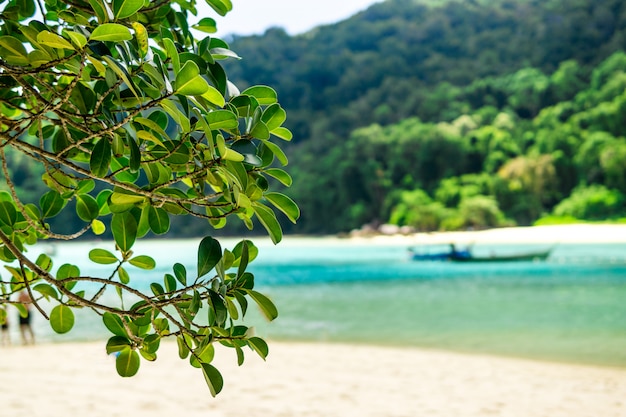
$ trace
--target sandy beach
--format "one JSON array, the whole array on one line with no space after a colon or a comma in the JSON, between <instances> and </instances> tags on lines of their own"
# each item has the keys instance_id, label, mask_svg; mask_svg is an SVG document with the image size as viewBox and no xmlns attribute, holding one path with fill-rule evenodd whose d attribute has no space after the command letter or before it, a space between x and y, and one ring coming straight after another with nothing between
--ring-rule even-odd
<instances>
[{"instance_id":1,"label":"sandy beach","mask_svg":"<svg viewBox=\"0 0 626 417\"><path fill-rule=\"evenodd\" d=\"M215 363L225 376L224 391L215 398L211 397L200 372L179 359L174 344L165 343L155 364L143 362L138 375L127 379L118 377L114 368L114 359L104 354L104 343L90 342L3 348L0 362L2 415L20 417L88 416L92 417L145 416L224 417L234 415L259 416L337 416L408 417L421 416L592 417L620 417L626 415L626 369L615 369L413 349L333 344L270 343L271 353L266 363L250 353L244 366L237 368L233 351L219 350Z\"/></svg>"},{"instance_id":2,"label":"sandy beach","mask_svg":"<svg viewBox=\"0 0 626 417\"><path fill-rule=\"evenodd\" d=\"M490 416L513 417L626 417L626 369L535 361L531 360L420 349L322 343L293 343L270 341L270 355L265 363L250 351L243 367L237 367L234 351L219 349L215 362L225 378L224 391L215 398L211 398L201 372L179 359L174 343L163 343L156 363L143 362L138 375L125 380L116 374L114 358L106 355L104 349L105 341L96 342L0 347L1 415L16 417L59 417L64 416L117 417L125 416L142 417L223 417L235 415L301 417L367 416L376 417L477 417ZM544 244L584 242L611 243L626 242L626 225L570 225L502 229L457 233L422 233L410 236L385 236L351 239L366 245L373 241L393 244L466 243L539 243ZM291 243L286 239L285 246L301 244L302 239Z\"/></svg>"},{"instance_id":3,"label":"sandy beach","mask_svg":"<svg viewBox=\"0 0 626 417\"><path fill-rule=\"evenodd\" d=\"M498 228L476 231L440 232L417 233L405 236L400 235L353 238L351 239L366 242L371 239L390 243L402 241L417 244L446 244L451 243L468 244L472 243L479 244L511 243L522 244L547 244L588 243L626 243L626 224L570 224L566 225L558 225L523 227L514 227Z\"/></svg>"}]
</instances>

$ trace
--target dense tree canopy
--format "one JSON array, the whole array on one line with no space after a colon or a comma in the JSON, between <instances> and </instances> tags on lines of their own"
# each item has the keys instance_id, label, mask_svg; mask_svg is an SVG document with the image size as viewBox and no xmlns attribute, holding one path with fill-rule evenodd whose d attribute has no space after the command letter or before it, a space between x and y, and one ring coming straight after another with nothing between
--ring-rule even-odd
<instances>
[{"instance_id":1,"label":"dense tree canopy","mask_svg":"<svg viewBox=\"0 0 626 417\"><path fill-rule=\"evenodd\" d=\"M248 239L227 250L210 233L235 219L252 229L254 220L262 224L276 244L283 236L274 209L280 210L294 222L300 213L292 199L273 190L278 182L288 187L292 178L279 167L288 161L276 140L291 140L291 132L282 126L286 116L273 89L259 84L240 92L228 78L221 61L239 58L224 41L207 35L198 41L189 29L215 33L215 21L210 17L197 18L196 1L99 0L67 1L2 0L0 16L0 152L4 191L0 191L0 260L6 268L0 281L0 322L6 320L7 312L15 306L23 316L31 305L49 320L54 331L65 334L74 327L74 309L87 308L102 316L104 325L112 333L105 350L117 354L116 367L121 376L132 376L138 371L141 358L155 361L160 342L167 338L177 339L180 356L201 369L213 396L220 391L224 380L212 364L215 342L234 348L241 365L246 345L264 358L268 352L266 343L237 321L247 313L249 300L255 303L270 321L277 316L277 309L267 297L254 289L254 276L246 269L259 250ZM187 216L203 219L203 238L198 246L196 269L192 271L179 262L168 267L169 272L142 287L134 279L133 268L152 270L157 263L150 254L134 253L135 241L146 235L168 235L171 218ZM111 266L109 271L99 276L79 269L77 258L57 266L46 253L33 257L27 248L44 239L67 240L102 234L109 229L114 242L88 252L92 263ZM48 221L68 211L78 220L69 224L70 232L61 231ZM206 1L221 16L232 8L229 0ZM103 296L104 292L117 294L117 302ZM15 295L27 292L29 301Z\"/></svg>"},{"instance_id":2,"label":"dense tree canopy","mask_svg":"<svg viewBox=\"0 0 626 417\"><path fill-rule=\"evenodd\" d=\"M507 224L529 224L548 213L576 187L597 183L619 190L619 144L624 133L622 100L625 84L622 48L626 33L626 12L623 1L507 1L503 0L430 2L406 0L386 0L339 24L322 27L292 38L277 27L260 36L236 37L231 41L241 52L269 56L271 60L244 60L233 69L232 76L245 84L267 81L280 87L282 102L290 113L290 127L295 133L295 146L288 148L298 186L294 190L304 215L296 231L314 233L346 231L368 222L388 222L402 190L422 189L433 199L444 179L458 177L463 189L470 178L481 178L481 195L493 197ZM444 211L435 227L468 227L462 220L444 220L455 213ZM541 188L532 178L548 174ZM489 187L484 187L484 176L471 176L482 173L488 174ZM610 137L611 141L598 141L600 132Z\"/></svg>"}]
</instances>

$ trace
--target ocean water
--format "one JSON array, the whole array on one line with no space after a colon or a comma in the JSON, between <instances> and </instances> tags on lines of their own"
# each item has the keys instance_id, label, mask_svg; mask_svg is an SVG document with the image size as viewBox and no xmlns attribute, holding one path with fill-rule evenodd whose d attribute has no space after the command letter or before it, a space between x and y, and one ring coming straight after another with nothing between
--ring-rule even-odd
<instances>
[{"instance_id":1,"label":"ocean water","mask_svg":"<svg viewBox=\"0 0 626 417\"><path fill-rule=\"evenodd\" d=\"M249 266L255 276L257 288L271 297L278 306L280 318L268 324L253 309L244 324L256 327L257 333L272 340L350 342L402 346L411 346L613 366L626 367L626 244L562 244L554 248L549 259L540 262L462 263L410 260L404 243L386 244L336 239L288 238L276 247L264 240L255 241L260 249L259 258ZM184 263L190 271L195 270L197 240L163 240L143 242L135 248L136 254L151 254L158 262L157 270L146 272L133 269L134 286L146 288L150 279L161 280L169 265L177 261ZM35 330L40 340L55 341L107 338L106 330L95 314L84 311L77 315L76 328L67 335L55 335L41 317L35 318ZM53 248L56 266L68 261L79 265L84 273L102 274L110 268L94 267L81 260L92 247L111 248L111 243L62 243ZM545 245L475 245L475 254L524 252L549 247ZM237 240L225 239L222 246L232 248Z\"/></svg>"}]
</instances>

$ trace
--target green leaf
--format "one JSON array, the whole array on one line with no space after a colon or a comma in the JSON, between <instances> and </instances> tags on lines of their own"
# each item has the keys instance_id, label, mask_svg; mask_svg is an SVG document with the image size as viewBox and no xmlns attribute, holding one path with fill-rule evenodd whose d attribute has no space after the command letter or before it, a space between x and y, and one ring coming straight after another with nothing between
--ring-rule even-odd
<instances>
[{"instance_id":1,"label":"green leaf","mask_svg":"<svg viewBox=\"0 0 626 417\"><path fill-rule=\"evenodd\" d=\"M156 264L155 260L151 257L146 255L140 255L129 260L129 263L134 266L145 270L150 270L155 268Z\"/></svg>"},{"instance_id":2,"label":"green leaf","mask_svg":"<svg viewBox=\"0 0 626 417\"><path fill-rule=\"evenodd\" d=\"M149 210L149 225L152 232L158 235L162 234L167 233L170 227L170 221L168 213L164 209L157 207L151 206Z\"/></svg>"},{"instance_id":3,"label":"green leaf","mask_svg":"<svg viewBox=\"0 0 626 417\"><path fill-rule=\"evenodd\" d=\"M87 42L87 38L81 33L70 31L65 31L65 33L79 49L83 49L86 46Z\"/></svg>"},{"instance_id":4,"label":"green leaf","mask_svg":"<svg viewBox=\"0 0 626 417\"><path fill-rule=\"evenodd\" d=\"M12 202L6 201L0 201L0 223L4 224L8 226L13 226L17 221L18 216L17 215L17 210L15 206Z\"/></svg>"},{"instance_id":5,"label":"green leaf","mask_svg":"<svg viewBox=\"0 0 626 417\"><path fill-rule=\"evenodd\" d=\"M111 149L111 145L106 138L101 138L95 145L92 151L90 158L90 169L92 173L96 176L101 178L105 177L108 172L111 161L112 150Z\"/></svg>"},{"instance_id":6,"label":"green leaf","mask_svg":"<svg viewBox=\"0 0 626 417\"><path fill-rule=\"evenodd\" d=\"M98 0L88 0L88 1L95 13L100 23L107 21L107 13L105 8L103 4Z\"/></svg>"},{"instance_id":7,"label":"green leaf","mask_svg":"<svg viewBox=\"0 0 626 417\"><path fill-rule=\"evenodd\" d=\"M170 140L169 136L161 126L153 120L141 117L135 117L132 121L142 125L152 130L166 140ZM162 140L158 139L153 135L148 139L159 145L163 145ZM167 124L167 117L164 113L160 112L165 118ZM138 136L140 131L138 130Z\"/></svg>"},{"instance_id":8,"label":"green leaf","mask_svg":"<svg viewBox=\"0 0 626 417\"><path fill-rule=\"evenodd\" d=\"M288 130L289 129L282 127L278 127L280 128L273 129L270 133L286 141L291 141L293 137L292 132Z\"/></svg>"},{"instance_id":9,"label":"green leaf","mask_svg":"<svg viewBox=\"0 0 626 417\"><path fill-rule=\"evenodd\" d=\"M191 125L189 120L170 99L165 99L161 100L161 105L163 108L181 128L182 128L183 132L191 132Z\"/></svg>"},{"instance_id":10,"label":"green leaf","mask_svg":"<svg viewBox=\"0 0 626 417\"><path fill-rule=\"evenodd\" d=\"M76 188L76 193L79 194L86 194L92 191L95 187L95 181L91 179L87 179L89 180L83 180L79 182Z\"/></svg>"},{"instance_id":11,"label":"green leaf","mask_svg":"<svg viewBox=\"0 0 626 417\"><path fill-rule=\"evenodd\" d=\"M83 220L89 222L95 219L99 216L99 207L96 199L91 196L87 194L78 194L76 197L76 212L79 217Z\"/></svg>"},{"instance_id":12,"label":"green leaf","mask_svg":"<svg viewBox=\"0 0 626 417\"><path fill-rule=\"evenodd\" d=\"M203 77L199 75L199 69L197 65L194 61L188 60L176 75L176 93L184 95L201 95L208 91L209 87L208 83Z\"/></svg>"},{"instance_id":13,"label":"green leaf","mask_svg":"<svg viewBox=\"0 0 626 417\"><path fill-rule=\"evenodd\" d=\"M244 155L241 154L229 148L226 148L221 156L223 160L238 162L243 162L245 159Z\"/></svg>"},{"instance_id":14,"label":"green leaf","mask_svg":"<svg viewBox=\"0 0 626 417\"><path fill-rule=\"evenodd\" d=\"M44 194L40 199L40 206L42 214L42 218L48 218L56 216L63 208L66 202L57 191L51 190Z\"/></svg>"},{"instance_id":15,"label":"green leaf","mask_svg":"<svg viewBox=\"0 0 626 417\"><path fill-rule=\"evenodd\" d=\"M199 245L198 252L197 268L198 270L198 278L204 276L211 270L212 270L222 257L222 252L220 243L212 237L208 236L203 238Z\"/></svg>"},{"instance_id":16,"label":"green leaf","mask_svg":"<svg viewBox=\"0 0 626 417\"><path fill-rule=\"evenodd\" d=\"M28 53L28 62L35 68L48 63L54 59L46 52L42 50L34 50ZM11 61L11 59L7 58L7 61ZM25 63L22 65L26 65Z\"/></svg>"},{"instance_id":17,"label":"green leaf","mask_svg":"<svg viewBox=\"0 0 626 417\"><path fill-rule=\"evenodd\" d=\"M161 144L163 146L155 146L148 152L156 159L163 158L163 162L176 165L183 165L190 161L190 152L189 148L185 142L166 141Z\"/></svg>"},{"instance_id":18,"label":"green leaf","mask_svg":"<svg viewBox=\"0 0 626 417\"><path fill-rule=\"evenodd\" d=\"M38 221L42 220L41 219L41 214L39 209L35 204L29 203L24 206L24 214L33 220Z\"/></svg>"},{"instance_id":19,"label":"green leaf","mask_svg":"<svg viewBox=\"0 0 626 417\"><path fill-rule=\"evenodd\" d=\"M96 199L100 208L100 216L104 216L111 213L108 202L109 202L109 198L112 193L112 191L108 189L105 189L98 193Z\"/></svg>"},{"instance_id":20,"label":"green leaf","mask_svg":"<svg viewBox=\"0 0 626 417\"><path fill-rule=\"evenodd\" d=\"M190 364L195 367L199 368L201 363L210 363L213 359L215 355L215 350L214 346L210 343L206 343L203 341L198 348L193 351L195 355L190 358Z\"/></svg>"},{"instance_id":21,"label":"green leaf","mask_svg":"<svg viewBox=\"0 0 626 417\"><path fill-rule=\"evenodd\" d=\"M115 263L119 261L116 256L112 253L104 249L92 249L89 253L89 259L94 262L100 264L111 264Z\"/></svg>"},{"instance_id":22,"label":"green leaf","mask_svg":"<svg viewBox=\"0 0 626 417\"><path fill-rule=\"evenodd\" d=\"M59 280L64 280L69 278L78 277L80 276L80 271L78 267L74 265L68 264L64 264L58 269L56 278Z\"/></svg>"},{"instance_id":23,"label":"green leaf","mask_svg":"<svg viewBox=\"0 0 626 417\"><path fill-rule=\"evenodd\" d=\"M71 93L71 102L77 107L81 114L88 114L95 108L96 98L94 92L89 87L83 83L78 83Z\"/></svg>"},{"instance_id":24,"label":"green leaf","mask_svg":"<svg viewBox=\"0 0 626 417\"><path fill-rule=\"evenodd\" d=\"M125 337L119 336L113 336L107 341L106 348L106 353L109 354L122 351L126 348L130 348L131 344L129 339Z\"/></svg>"},{"instance_id":25,"label":"green leaf","mask_svg":"<svg viewBox=\"0 0 626 417\"><path fill-rule=\"evenodd\" d=\"M186 286L186 282L187 272L185 266L179 263L175 263L173 267L173 270L177 280L184 286Z\"/></svg>"},{"instance_id":26,"label":"green leaf","mask_svg":"<svg viewBox=\"0 0 626 417\"><path fill-rule=\"evenodd\" d=\"M219 15L224 16L229 12L232 10L232 4L230 0L206 0L206 1L211 8L216 11Z\"/></svg>"},{"instance_id":27,"label":"green leaf","mask_svg":"<svg viewBox=\"0 0 626 417\"><path fill-rule=\"evenodd\" d=\"M252 241L248 240L242 240L234 247L232 252L236 259L234 265L234 266L238 266L243 259L244 255L243 254L244 251L243 246L246 245L248 254L248 263L252 261L257 258L259 251Z\"/></svg>"},{"instance_id":28,"label":"green leaf","mask_svg":"<svg viewBox=\"0 0 626 417\"><path fill-rule=\"evenodd\" d=\"M150 287L152 291L155 296L159 296L165 293L165 291L163 287L158 283L152 283L151 282Z\"/></svg>"},{"instance_id":29,"label":"green leaf","mask_svg":"<svg viewBox=\"0 0 626 417\"><path fill-rule=\"evenodd\" d=\"M119 375L123 377L130 377L134 376L138 372L140 365L140 359L139 355L136 351L131 349L130 347L125 347L119 354L116 359L116 369Z\"/></svg>"},{"instance_id":30,"label":"green leaf","mask_svg":"<svg viewBox=\"0 0 626 417\"><path fill-rule=\"evenodd\" d=\"M263 143L266 147L270 149L271 151L281 163L284 166L288 164L288 160L286 155L285 154L279 146L273 143L268 141L264 141Z\"/></svg>"},{"instance_id":31,"label":"green leaf","mask_svg":"<svg viewBox=\"0 0 626 417\"><path fill-rule=\"evenodd\" d=\"M133 39L132 38L132 35L128 27L115 23L105 23L96 27L91 34L89 38L90 41L100 41L119 42Z\"/></svg>"},{"instance_id":32,"label":"green leaf","mask_svg":"<svg viewBox=\"0 0 626 417\"><path fill-rule=\"evenodd\" d=\"M210 300L211 300L211 304L215 313L215 318L218 325L223 326L227 318L227 309L224 301L220 295L216 292L212 290L209 290Z\"/></svg>"},{"instance_id":33,"label":"green leaf","mask_svg":"<svg viewBox=\"0 0 626 417\"><path fill-rule=\"evenodd\" d=\"M128 138L128 145L130 149L130 153L129 164L130 172L135 173L139 170L141 162L141 152L137 143L133 138Z\"/></svg>"},{"instance_id":34,"label":"green leaf","mask_svg":"<svg viewBox=\"0 0 626 417\"><path fill-rule=\"evenodd\" d=\"M213 366L207 363L201 363L203 374L206 382L209 388L211 395L214 397L222 390L223 386L223 378L218 370Z\"/></svg>"},{"instance_id":35,"label":"green leaf","mask_svg":"<svg viewBox=\"0 0 626 417\"><path fill-rule=\"evenodd\" d=\"M128 72L124 66L117 62L109 56L103 55L102 59L107 62L109 68L119 76L129 88L137 99L139 100L139 95L135 86Z\"/></svg>"},{"instance_id":36,"label":"green leaf","mask_svg":"<svg viewBox=\"0 0 626 417\"><path fill-rule=\"evenodd\" d=\"M289 187L291 186L293 181L291 177L288 173L281 169L277 168L269 168L264 171L264 173L276 179L281 183L286 186Z\"/></svg>"},{"instance_id":37,"label":"green leaf","mask_svg":"<svg viewBox=\"0 0 626 417\"><path fill-rule=\"evenodd\" d=\"M136 13L142 8L144 4L144 0L113 0L113 9L114 15L116 19L124 19L130 17Z\"/></svg>"},{"instance_id":38,"label":"green leaf","mask_svg":"<svg viewBox=\"0 0 626 417\"><path fill-rule=\"evenodd\" d=\"M51 310L49 318L51 327L56 333L63 334L69 332L72 328L74 324L74 314L71 308L67 306L63 305L58 305Z\"/></svg>"},{"instance_id":39,"label":"green leaf","mask_svg":"<svg viewBox=\"0 0 626 417\"><path fill-rule=\"evenodd\" d=\"M166 52L171 61L173 71L177 75L180 70L180 58L177 50L173 40L169 38L164 38L162 41Z\"/></svg>"},{"instance_id":40,"label":"green leaf","mask_svg":"<svg viewBox=\"0 0 626 417\"><path fill-rule=\"evenodd\" d=\"M140 356L149 361L154 361L158 358L157 357L156 353L150 352L144 347L143 347L139 350Z\"/></svg>"},{"instance_id":41,"label":"green leaf","mask_svg":"<svg viewBox=\"0 0 626 417\"><path fill-rule=\"evenodd\" d=\"M185 336L180 335L178 336L177 337L177 341L179 356L182 359L186 359L190 352L188 345L189 346L192 344L187 340L189 336L185 335Z\"/></svg>"},{"instance_id":42,"label":"green leaf","mask_svg":"<svg viewBox=\"0 0 626 417\"><path fill-rule=\"evenodd\" d=\"M122 322L121 318L109 312L105 312L103 316L103 322L107 329L114 335L122 337L127 338L127 334Z\"/></svg>"},{"instance_id":43,"label":"green leaf","mask_svg":"<svg viewBox=\"0 0 626 417\"><path fill-rule=\"evenodd\" d=\"M35 12L36 9L34 0L17 0L16 3L17 6L19 11L19 16L25 18L31 17Z\"/></svg>"},{"instance_id":44,"label":"green leaf","mask_svg":"<svg viewBox=\"0 0 626 417\"><path fill-rule=\"evenodd\" d=\"M241 255L238 259L238 267L237 278L241 277L245 272L250 260L250 253L248 243L245 239L241 242Z\"/></svg>"},{"instance_id":45,"label":"green leaf","mask_svg":"<svg viewBox=\"0 0 626 417\"><path fill-rule=\"evenodd\" d=\"M68 41L62 37L56 34L49 31L41 31L37 36L37 43L54 48L67 49L71 50L75 50L75 47Z\"/></svg>"},{"instance_id":46,"label":"green leaf","mask_svg":"<svg viewBox=\"0 0 626 417\"><path fill-rule=\"evenodd\" d=\"M195 25L193 25L193 28L199 31L200 31L208 33L214 33L217 31L216 22L214 19L210 18L203 18Z\"/></svg>"},{"instance_id":47,"label":"green leaf","mask_svg":"<svg viewBox=\"0 0 626 417\"><path fill-rule=\"evenodd\" d=\"M266 86L258 85L260 86L254 86L247 89L242 92L241 95L247 95L255 97L260 105L268 105L273 104L277 102L277 94L275 90L270 87Z\"/></svg>"},{"instance_id":48,"label":"green leaf","mask_svg":"<svg viewBox=\"0 0 626 417\"><path fill-rule=\"evenodd\" d=\"M23 58L28 58L28 53L25 48L21 41L14 37L10 36L0 36L0 48L4 49L5 54L10 54L10 55ZM5 56L2 58L6 58L6 55Z\"/></svg>"},{"instance_id":49,"label":"green leaf","mask_svg":"<svg viewBox=\"0 0 626 417\"><path fill-rule=\"evenodd\" d=\"M142 203L146 200L146 197L132 193L132 191L125 190L121 189L117 189L110 195L110 201L115 205L134 205Z\"/></svg>"},{"instance_id":50,"label":"green leaf","mask_svg":"<svg viewBox=\"0 0 626 417\"><path fill-rule=\"evenodd\" d=\"M261 122L262 120L270 131L274 130L282 125L286 119L286 112L278 103L274 103L266 108L261 117Z\"/></svg>"},{"instance_id":51,"label":"green leaf","mask_svg":"<svg viewBox=\"0 0 626 417\"><path fill-rule=\"evenodd\" d=\"M234 129L238 127L238 118L233 112L225 110L217 110L211 112L207 114L206 119L209 125L212 130L225 129Z\"/></svg>"},{"instance_id":52,"label":"green leaf","mask_svg":"<svg viewBox=\"0 0 626 417\"><path fill-rule=\"evenodd\" d=\"M263 359L265 360L269 352L269 349L267 343L262 339L258 337L252 337L247 341L249 346Z\"/></svg>"},{"instance_id":53,"label":"green leaf","mask_svg":"<svg viewBox=\"0 0 626 417\"><path fill-rule=\"evenodd\" d=\"M93 220L91 224L91 228L94 234L97 235L101 235L106 232L106 227L102 221L95 219L97 220Z\"/></svg>"},{"instance_id":54,"label":"green leaf","mask_svg":"<svg viewBox=\"0 0 626 417\"><path fill-rule=\"evenodd\" d=\"M175 291L177 287L176 279L170 274L165 274L164 279L164 283L166 292L170 293Z\"/></svg>"},{"instance_id":55,"label":"green leaf","mask_svg":"<svg viewBox=\"0 0 626 417\"><path fill-rule=\"evenodd\" d=\"M295 224L300 215L300 210L296 204L292 199L285 195L280 193L273 192L269 192L263 196L278 209L284 213L288 217L291 222Z\"/></svg>"},{"instance_id":56,"label":"green leaf","mask_svg":"<svg viewBox=\"0 0 626 417\"><path fill-rule=\"evenodd\" d=\"M257 203L253 203L252 207L257 217L261 223L267 231L273 243L275 244L279 243L282 239L282 230L280 225L276 218L274 212L270 209L261 204Z\"/></svg>"},{"instance_id":57,"label":"green leaf","mask_svg":"<svg viewBox=\"0 0 626 417\"><path fill-rule=\"evenodd\" d=\"M138 227L137 221L133 215L129 212L122 213L114 213L111 223L111 228L114 239L119 248L124 252L125 252L131 249L137 237Z\"/></svg>"},{"instance_id":58,"label":"green leaf","mask_svg":"<svg viewBox=\"0 0 626 417\"><path fill-rule=\"evenodd\" d=\"M146 337L143 342L143 349L147 352L152 353L156 353L158 350L160 345L161 339L160 335L155 334L151 334Z\"/></svg>"},{"instance_id":59,"label":"green leaf","mask_svg":"<svg viewBox=\"0 0 626 417\"><path fill-rule=\"evenodd\" d=\"M202 94L202 97L214 105L218 107L223 107L225 104L225 99L221 92L209 84L207 92Z\"/></svg>"},{"instance_id":60,"label":"green leaf","mask_svg":"<svg viewBox=\"0 0 626 417\"><path fill-rule=\"evenodd\" d=\"M227 48L220 47L210 48L211 57L215 60L221 60L231 58L240 59L240 57L233 51Z\"/></svg>"},{"instance_id":61,"label":"green leaf","mask_svg":"<svg viewBox=\"0 0 626 417\"><path fill-rule=\"evenodd\" d=\"M37 258L35 263L43 270L47 272L49 272L52 268L53 263L51 258L46 254L45 253L41 253Z\"/></svg>"},{"instance_id":62,"label":"green leaf","mask_svg":"<svg viewBox=\"0 0 626 417\"><path fill-rule=\"evenodd\" d=\"M118 272L118 276L122 284L128 284L130 281L130 277L128 273L125 268L121 267L119 267L117 271Z\"/></svg>"},{"instance_id":63,"label":"green leaf","mask_svg":"<svg viewBox=\"0 0 626 417\"><path fill-rule=\"evenodd\" d=\"M259 139L266 140L270 138L270 132L266 125L262 121L258 121L252 128L249 133L252 136Z\"/></svg>"},{"instance_id":64,"label":"green leaf","mask_svg":"<svg viewBox=\"0 0 626 417\"><path fill-rule=\"evenodd\" d=\"M45 284L38 284L33 287L34 291L38 292L48 299L51 298L58 299L58 294L56 290L51 285Z\"/></svg>"},{"instance_id":65,"label":"green leaf","mask_svg":"<svg viewBox=\"0 0 626 417\"><path fill-rule=\"evenodd\" d=\"M138 228L137 237L139 238L143 237L150 231L149 220L149 212L151 206L147 205L141 208L141 212L138 223Z\"/></svg>"},{"instance_id":66,"label":"green leaf","mask_svg":"<svg viewBox=\"0 0 626 417\"><path fill-rule=\"evenodd\" d=\"M238 366L239 366L243 365L244 361L244 355L243 351L239 346L235 346L237 356L237 360Z\"/></svg>"},{"instance_id":67,"label":"green leaf","mask_svg":"<svg viewBox=\"0 0 626 417\"><path fill-rule=\"evenodd\" d=\"M278 312L276 307L271 300L264 295L256 291L252 290L247 290L247 292L254 301L256 302L264 316L271 321L278 317Z\"/></svg>"}]
</instances>

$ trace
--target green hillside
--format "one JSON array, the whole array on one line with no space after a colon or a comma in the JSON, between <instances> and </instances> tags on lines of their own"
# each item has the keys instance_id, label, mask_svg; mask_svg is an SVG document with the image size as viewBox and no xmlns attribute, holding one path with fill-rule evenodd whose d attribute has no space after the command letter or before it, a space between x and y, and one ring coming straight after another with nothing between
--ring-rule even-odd
<instances>
[{"instance_id":1,"label":"green hillside","mask_svg":"<svg viewBox=\"0 0 626 417\"><path fill-rule=\"evenodd\" d=\"M436 8L411 0L388 0L337 24L323 27L292 38L279 29L268 30L264 35L231 39L231 46L246 59L228 64L231 75L241 84L267 83L276 87L289 116L289 126L294 132L294 144L289 153L295 185L291 193L301 205L303 216L296 231L310 233L346 231L365 223L392 221L424 229L457 228L506 224L528 224L551 212L576 189L573 199L600 199L610 206L591 211L558 208L558 215L603 219L620 215L624 188L619 182L624 131L621 108L624 76L624 56L619 54L626 41L626 4L617 0L441 2Z\"/></svg>"}]
</instances>

